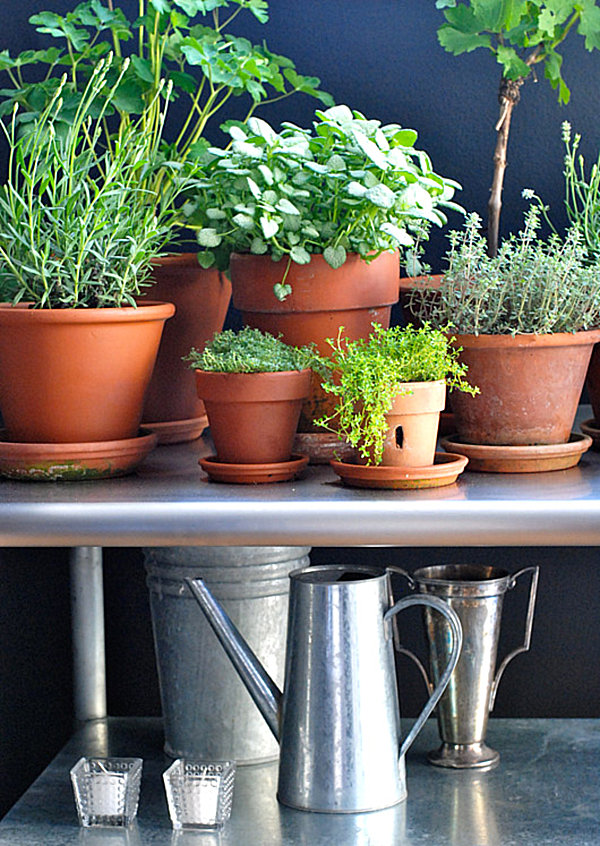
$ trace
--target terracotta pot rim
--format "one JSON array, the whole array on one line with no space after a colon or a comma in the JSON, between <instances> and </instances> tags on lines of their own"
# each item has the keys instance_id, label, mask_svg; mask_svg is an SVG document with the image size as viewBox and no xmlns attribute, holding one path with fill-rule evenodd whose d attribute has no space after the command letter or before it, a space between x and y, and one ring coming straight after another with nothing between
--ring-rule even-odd
<instances>
[{"instance_id":1,"label":"terracotta pot rim","mask_svg":"<svg viewBox=\"0 0 600 846\"><path fill-rule=\"evenodd\" d=\"M301 370L249 373L226 373L218 371L204 371L195 369L198 396L206 403L227 403L236 404L250 402L268 403L293 401L305 399L309 394L312 371L308 369Z\"/></svg>"},{"instance_id":2,"label":"terracotta pot rim","mask_svg":"<svg viewBox=\"0 0 600 846\"><path fill-rule=\"evenodd\" d=\"M134 306L94 308L38 309L29 308L27 303L21 303L15 306L11 303L0 303L0 323L19 323L35 321L39 323L98 323L144 321L156 319L167 319L175 313L175 305L171 303L152 301Z\"/></svg>"},{"instance_id":3,"label":"terracotta pot rim","mask_svg":"<svg viewBox=\"0 0 600 846\"><path fill-rule=\"evenodd\" d=\"M595 343L600 340L600 328L582 330L572 333L567 332L536 334L538 333L512 335L508 334L451 334L455 344L465 347L474 347L485 348L502 347L518 348L575 346Z\"/></svg>"},{"instance_id":4,"label":"terracotta pot rim","mask_svg":"<svg viewBox=\"0 0 600 846\"><path fill-rule=\"evenodd\" d=\"M182 253L171 253L153 258L151 262L153 266L167 267L172 266L181 266L198 268L200 270L214 271L219 272L216 268L204 268L198 263L198 252L184 252Z\"/></svg>"}]
</instances>

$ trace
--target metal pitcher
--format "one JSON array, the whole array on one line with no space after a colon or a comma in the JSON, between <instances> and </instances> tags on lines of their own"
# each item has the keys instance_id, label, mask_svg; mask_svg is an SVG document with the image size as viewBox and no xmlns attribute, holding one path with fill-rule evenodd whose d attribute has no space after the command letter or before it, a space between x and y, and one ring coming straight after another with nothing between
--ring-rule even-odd
<instances>
[{"instance_id":1,"label":"metal pitcher","mask_svg":"<svg viewBox=\"0 0 600 846\"><path fill-rule=\"evenodd\" d=\"M405 754L445 689L460 654L462 637L458 617L443 600L433 596L409 596L394 604L388 572L373 567L325 565L307 567L291 572L285 682L282 694L200 578L187 582L280 745L278 800L285 805L309 811L355 813L390 807L406 798ZM401 739L397 681L394 663L392 619L398 612L412 605L424 605L441 613L447 621L448 660L425 707L406 738Z\"/></svg>"},{"instance_id":2,"label":"metal pitcher","mask_svg":"<svg viewBox=\"0 0 600 846\"><path fill-rule=\"evenodd\" d=\"M485 739L489 714L493 709L500 679L509 662L517 655L529 650L532 630L539 572L538 566L525 567L511 576L506 570L486 565L466 564L433 566L418 569L411 575L397 566L390 569L406 577L412 589L418 589L421 594L443 598L460 618L463 634L463 650L449 684L438 704L437 714L442 746L428 755L430 762L441 767L490 769L499 762L499 753L485 744ZM519 577L529 571L531 578L523 644L508 654L496 669L496 659L504 594L514 587ZM436 683L449 653L446 634L426 608L424 616L432 681ZM399 651L404 652L417 663L430 689L432 685L422 664L414 653L400 646Z\"/></svg>"}]
</instances>

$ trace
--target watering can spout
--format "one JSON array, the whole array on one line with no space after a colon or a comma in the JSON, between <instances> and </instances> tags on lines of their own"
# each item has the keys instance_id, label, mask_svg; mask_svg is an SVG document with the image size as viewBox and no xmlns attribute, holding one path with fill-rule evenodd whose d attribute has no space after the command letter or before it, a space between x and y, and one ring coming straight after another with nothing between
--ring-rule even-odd
<instances>
[{"instance_id":1,"label":"watering can spout","mask_svg":"<svg viewBox=\"0 0 600 846\"><path fill-rule=\"evenodd\" d=\"M224 610L214 597L202 579L186 579L188 585L240 677L263 716L276 739L280 741L280 731L279 718L282 693L266 671Z\"/></svg>"}]
</instances>

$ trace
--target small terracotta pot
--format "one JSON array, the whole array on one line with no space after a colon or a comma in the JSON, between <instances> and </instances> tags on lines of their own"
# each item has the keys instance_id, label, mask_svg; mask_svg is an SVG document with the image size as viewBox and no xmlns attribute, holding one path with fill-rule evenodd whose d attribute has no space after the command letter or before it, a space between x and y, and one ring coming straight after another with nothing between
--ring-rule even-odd
<instances>
[{"instance_id":1,"label":"small terracotta pot","mask_svg":"<svg viewBox=\"0 0 600 846\"><path fill-rule=\"evenodd\" d=\"M474 397L464 393L454 392L449 395L459 437L463 443L495 445L524 445L566 443L569 439L593 346L600 338L600 329L579 332L536 335L456 335L455 344L463 348L459 358L468 366L468 381L480 389L480 394Z\"/></svg>"},{"instance_id":2,"label":"small terracotta pot","mask_svg":"<svg viewBox=\"0 0 600 846\"><path fill-rule=\"evenodd\" d=\"M359 255L349 255L344 265L336 270L332 269L321 255L313 255L308 265L291 264L286 280L292 286L292 292L282 303L274 296L273 286L283 278L288 259L275 262L267 255L232 254L230 266L234 306L240 310L245 324L281 336L285 343L298 346L313 343L323 355L332 352L325 339L337 337L339 329L343 325L345 337L352 340L367 336L372 330L372 323L376 322L388 329L392 305L398 301L399 260L397 252L386 252L367 264ZM319 378L314 375L309 398L303 407L299 429L304 432L323 431L313 425L312 419L332 412L333 399L321 389Z\"/></svg>"},{"instance_id":3,"label":"small terracotta pot","mask_svg":"<svg viewBox=\"0 0 600 846\"><path fill-rule=\"evenodd\" d=\"M311 370L261 373L226 373L195 370L198 395L204 400L209 421L211 433L219 462L229 463L264 464L289 461L303 399L309 394Z\"/></svg>"},{"instance_id":4,"label":"small terracotta pot","mask_svg":"<svg viewBox=\"0 0 600 846\"><path fill-rule=\"evenodd\" d=\"M144 395L150 380L165 320L176 310L171 303L149 303L138 307L86 309L37 309L0 304L0 404L8 441L36 443L74 443L112 441L136 437L139 428Z\"/></svg>"},{"instance_id":5,"label":"small terracotta pot","mask_svg":"<svg viewBox=\"0 0 600 846\"><path fill-rule=\"evenodd\" d=\"M407 467L423 467L433 465L438 432L440 413L445 404L446 392L446 384L444 380L430 382L402 383L401 390L412 392L399 395L394 399L391 409L386 415L388 427L381 464L386 466Z\"/></svg>"},{"instance_id":6,"label":"small terracotta pot","mask_svg":"<svg viewBox=\"0 0 600 846\"><path fill-rule=\"evenodd\" d=\"M177 429L177 435L173 435L169 426L156 427L161 442L168 436L171 443L193 439L201 433L193 423L205 414L204 406L196 392L194 373L182 359L194 347L200 351L223 327L231 295L231 284L225 275L214 269L204 270L198 263L196 253L178 254L155 259L153 273L154 285L148 289L147 297L173 303L176 307L176 314L165 326L152 378L144 401L143 422L153 423L183 422ZM183 421L189 422L187 428Z\"/></svg>"}]
</instances>

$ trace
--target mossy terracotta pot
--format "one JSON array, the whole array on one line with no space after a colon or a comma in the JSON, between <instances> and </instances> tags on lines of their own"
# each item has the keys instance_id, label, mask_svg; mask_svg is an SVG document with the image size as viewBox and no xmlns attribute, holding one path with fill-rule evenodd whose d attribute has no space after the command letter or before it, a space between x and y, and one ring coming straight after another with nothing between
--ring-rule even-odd
<instances>
[{"instance_id":1,"label":"mossy terracotta pot","mask_svg":"<svg viewBox=\"0 0 600 846\"><path fill-rule=\"evenodd\" d=\"M261 373L226 373L195 370L198 395L204 400L218 462L242 464L264 464L288 461L292 453L292 448L302 403L310 390L311 370Z\"/></svg>"},{"instance_id":2,"label":"mossy terracotta pot","mask_svg":"<svg viewBox=\"0 0 600 846\"><path fill-rule=\"evenodd\" d=\"M196 252L170 255L156 259L153 264L153 286L149 288L146 298L174 303L176 310L174 317L165 325L152 378L144 402L143 423L156 431L161 443L173 443L191 440L199 436L206 425L205 409L196 392L194 373L182 359L194 347L200 351L223 327L231 295L231 284L225 275L214 269L205 270L198 264Z\"/></svg>"},{"instance_id":3,"label":"mossy terracotta pot","mask_svg":"<svg viewBox=\"0 0 600 846\"><path fill-rule=\"evenodd\" d=\"M313 255L309 264L301 265L292 262L285 281L292 286L292 292L283 302L276 299L272 287L283 279L287 265L287 259L275 262L267 255L232 254L230 266L234 306L240 310L245 324L281 336L286 343L299 346L314 343L321 353L328 354L331 350L325 339L337 337L340 327L344 326L344 336L351 340L367 336L372 330L372 323L377 322L385 328L389 326L392 305L398 301L399 260L397 252L386 252L368 263L356 254L349 255L344 265L334 271L320 254ZM303 406L299 429L305 432L324 431L313 426L312 419L331 412L332 400L321 388L319 378L314 376L309 397Z\"/></svg>"},{"instance_id":4,"label":"mossy terracotta pot","mask_svg":"<svg viewBox=\"0 0 600 846\"><path fill-rule=\"evenodd\" d=\"M446 385L444 380L430 382L404 383L401 386L402 393L395 398L386 417L388 428L384 445L382 465L401 467L424 467L433 465L441 410L445 407Z\"/></svg>"},{"instance_id":5,"label":"mossy terracotta pot","mask_svg":"<svg viewBox=\"0 0 600 846\"><path fill-rule=\"evenodd\" d=\"M0 404L8 441L36 443L74 443L112 441L136 437L140 425L144 396L151 377L164 323L175 311L173 304L152 302L138 307L87 309L37 309L0 303Z\"/></svg>"},{"instance_id":6,"label":"mossy terracotta pot","mask_svg":"<svg viewBox=\"0 0 600 846\"><path fill-rule=\"evenodd\" d=\"M459 438L464 443L490 445L513 445L517 446L566 443L569 439L594 343L600 340L600 329L579 332L532 335L457 335L454 344L463 348L459 358L468 366L468 381L480 388L480 394L474 397L454 391L450 396Z\"/></svg>"}]
</instances>

